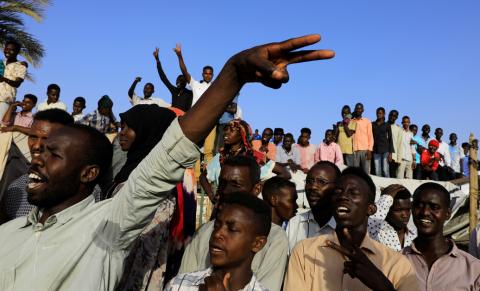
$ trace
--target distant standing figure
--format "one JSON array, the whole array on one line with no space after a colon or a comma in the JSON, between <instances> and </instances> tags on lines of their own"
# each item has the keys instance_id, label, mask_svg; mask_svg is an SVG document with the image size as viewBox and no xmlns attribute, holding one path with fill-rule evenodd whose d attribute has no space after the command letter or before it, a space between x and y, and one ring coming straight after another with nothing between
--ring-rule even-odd
<instances>
[{"instance_id":1,"label":"distant standing figure","mask_svg":"<svg viewBox=\"0 0 480 291\"><path fill-rule=\"evenodd\" d=\"M17 90L24 80L27 73L27 63L18 61L17 57L22 46L15 40L11 39L5 43L4 50L5 59L2 64L3 70L0 75L0 121L8 109L10 104L15 101Z\"/></svg>"},{"instance_id":2,"label":"distant standing figure","mask_svg":"<svg viewBox=\"0 0 480 291\"><path fill-rule=\"evenodd\" d=\"M153 93L155 92L153 83L146 83L143 90L144 96L144 98L141 98L135 94L135 88L138 83L141 82L142 78L137 76L128 91L128 95L130 99L130 103L134 106L140 104L156 104L161 107L170 107L171 105L163 100L164 99L152 97Z\"/></svg>"},{"instance_id":3,"label":"distant standing figure","mask_svg":"<svg viewBox=\"0 0 480 291\"><path fill-rule=\"evenodd\" d=\"M59 85L55 84L49 84L47 88L47 100L39 104L37 108L37 111L41 111L49 109L60 109L66 111L67 111L67 107L63 102L59 101L61 89L60 89Z\"/></svg>"}]
</instances>

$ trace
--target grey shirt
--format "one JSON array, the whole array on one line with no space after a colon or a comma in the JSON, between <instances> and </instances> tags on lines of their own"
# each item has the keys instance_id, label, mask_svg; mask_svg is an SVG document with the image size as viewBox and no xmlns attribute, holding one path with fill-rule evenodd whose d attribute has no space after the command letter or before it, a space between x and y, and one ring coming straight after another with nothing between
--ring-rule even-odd
<instances>
[{"instance_id":1,"label":"grey shirt","mask_svg":"<svg viewBox=\"0 0 480 291\"><path fill-rule=\"evenodd\" d=\"M284 273L286 268L288 249L288 241L284 230L277 225L272 224L270 232L267 239L267 244L255 256L252 262L252 270L255 276L261 283L264 287L271 291L280 291L283 281ZM209 243L210 237L213 231L214 221L210 221L204 225L198 230L193 239L189 244L186 249L183 256L179 274L186 273L190 273L203 270L210 267L209 248Z\"/></svg>"},{"instance_id":2,"label":"grey shirt","mask_svg":"<svg viewBox=\"0 0 480 291\"><path fill-rule=\"evenodd\" d=\"M174 120L162 139L131 174L124 186L115 197L95 204L94 197L90 196L78 203L48 218L43 225L39 223L39 209L34 208L27 217L19 218L0 226L0 290L113 290L122 273L124 260L132 243L151 220L159 204L166 200L168 192L183 178L184 168L193 166L199 155L199 148L184 136L177 120Z\"/></svg>"}]
</instances>

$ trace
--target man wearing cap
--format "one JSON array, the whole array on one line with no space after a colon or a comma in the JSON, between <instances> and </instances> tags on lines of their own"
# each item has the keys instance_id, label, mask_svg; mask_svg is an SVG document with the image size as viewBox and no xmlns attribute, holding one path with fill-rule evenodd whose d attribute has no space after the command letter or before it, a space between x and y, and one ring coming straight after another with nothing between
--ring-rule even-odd
<instances>
[{"instance_id":1,"label":"man wearing cap","mask_svg":"<svg viewBox=\"0 0 480 291\"><path fill-rule=\"evenodd\" d=\"M104 134L109 132L112 124L115 124L116 120L112 112L113 102L108 95L104 95L99 99L97 110L88 114L75 123L87 125L91 127L95 128Z\"/></svg>"},{"instance_id":2,"label":"man wearing cap","mask_svg":"<svg viewBox=\"0 0 480 291\"><path fill-rule=\"evenodd\" d=\"M439 166L439 162L441 158L437 150L439 146L439 142L433 138L428 144L428 149L423 150L420 158L420 162L421 170L418 175L417 179L425 179L429 178L431 180L438 180L437 170Z\"/></svg>"}]
</instances>

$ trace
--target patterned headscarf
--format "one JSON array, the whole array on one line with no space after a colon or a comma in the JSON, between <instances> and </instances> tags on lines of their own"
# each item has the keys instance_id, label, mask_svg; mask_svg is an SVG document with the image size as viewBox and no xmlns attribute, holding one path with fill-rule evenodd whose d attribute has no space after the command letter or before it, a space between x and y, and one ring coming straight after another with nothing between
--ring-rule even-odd
<instances>
[{"instance_id":1,"label":"patterned headscarf","mask_svg":"<svg viewBox=\"0 0 480 291\"><path fill-rule=\"evenodd\" d=\"M253 134L252 130L248 123L243 120L239 119L234 119L229 122L226 126L236 128L238 129L241 136L242 143L242 147L239 152L232 155L230 151L230 146L226 145L219 150L220 156L220 164L223 164L225 160L232 156L235 156L239 154L246 155L252 155L253 157L253 152L252 145L251 141Z\"/></svg>"}]
</instances>

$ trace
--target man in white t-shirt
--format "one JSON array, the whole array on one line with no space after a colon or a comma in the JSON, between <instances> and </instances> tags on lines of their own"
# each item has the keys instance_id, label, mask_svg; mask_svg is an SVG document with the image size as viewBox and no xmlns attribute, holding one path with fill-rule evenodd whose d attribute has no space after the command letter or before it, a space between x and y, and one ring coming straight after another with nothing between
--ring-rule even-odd
<instances>
[{"instance_id":1,"label":"man in white t-shirt","mask_svg":"<svg viewBox=\"0 0 480 291\"><path fill-rule=\"evenodd\" d=\"M174 51L178 58L181 71L191 89L193 93L192 106L193 107L203 94L207 90L211 84L214 76L213 69L212 67L208 65L203 68L202 73L202 80L200 81L195 80L189 73L184 62L180 43L175 45ZM214 128L205 140L203 150L205 156L205 160L208 162L213 158L214 154L214 149L216 132L216 128Z\"/></svg>"},{"instance_id":2,"label":"man in white t-shirt","mask_svg":"<svg viewBox=\"0 0 480 291\"><path fill-rule=\"evenodd\" d=\"M160 98L152 97L153 93L155 92L153 83L146 83L143 90L144 95L144 99L136 95L134 91L136 86L143 79L140 77L136 77L128 91L128 95L130 99L130 103L134 106L140 104L156 104L161 107L171 107L171 105Z\"/></svg>"},{"instance_id":3,"label":"man in white t-shirt","mask_svg":"<svg viewBox=\"0 0 480 291\"><path fill-rule=\"evenodd\" d=\"M5 43L4 48L5 61L4 59L2 64L0 64L1 69L0 76L0 118L1 120L8 109L10 104L15 101L17 88L22 84L27 72L27 63L18 61L17 58L19 51L20 53L21 45L17 41L10 39Z\"/></svg>"},{"instance_id":4,"label":"man in white t-shirt","mask_svg":"<svg viewBox=\"0 0 480 291\"><path fill-rule=\"evenodd\" d=\"M49 84L47 88L47 100L41 103L37 106L37 112L40 111L51 109L60 109L66 111L67 111L67 107L63 102L59 101L61 89L60 88L57 84Z\"/></svg>"},{"instance_id":5,"label":"man in white t-shirt","mask_svg":"<svg viewBox=\"0 0 480 291\"><path fill-rule=\"evenodd\" d=\"M194 79L189 73L184 62L180 44L177 44L174 50L178 58L180 68L188 84L192 88L193 93L192 107L194 105L208 88L211 84L214 75L212 67L208 65L203 68L202 73L202 79L200 82Z\"/></svg>"}]
</instances>

